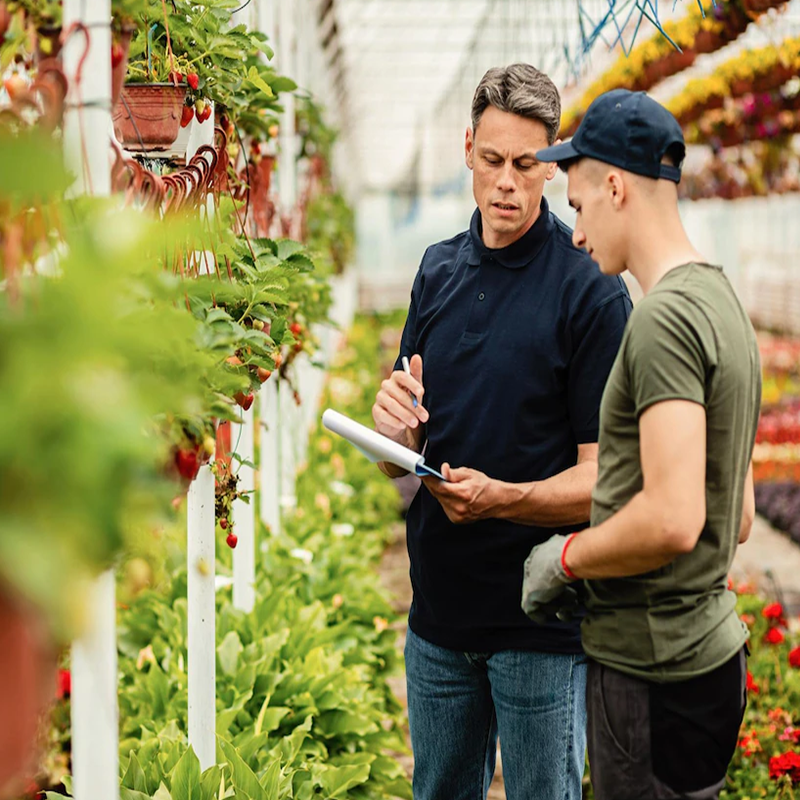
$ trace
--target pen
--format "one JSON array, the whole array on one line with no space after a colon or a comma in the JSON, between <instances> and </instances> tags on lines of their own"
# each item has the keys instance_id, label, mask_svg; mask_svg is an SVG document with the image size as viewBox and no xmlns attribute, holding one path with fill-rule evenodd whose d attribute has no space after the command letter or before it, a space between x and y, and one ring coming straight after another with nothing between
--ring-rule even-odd
<instances>
[{"instance_id":1,"label":"pen","mask_svg":"<svg viewBox=\"0 0 800 800\"><path fill-rule=\"evenodd\" d=\"M406 374L411 375L409 360L407 356L402 356L402 365L404 370ZM411 394L413 407L417 408L418 402L416 398L413 393L409 393Z\"/></svg>"}]
</instances>

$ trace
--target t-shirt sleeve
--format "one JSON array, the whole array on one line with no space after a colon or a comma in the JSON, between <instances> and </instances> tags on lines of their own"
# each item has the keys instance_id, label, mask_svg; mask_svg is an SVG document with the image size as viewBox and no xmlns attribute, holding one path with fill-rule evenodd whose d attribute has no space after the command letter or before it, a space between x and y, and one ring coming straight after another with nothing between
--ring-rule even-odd
<instances>
[{"instance_id":1,"label":"t-shirt sleeve","mask_svg":"<svg viewBox=\"0 0 800 800\"><path fill-rule=\"evenodd\" d=\"M670 400L685 400L705 405L707 377L714 361L714 338L706 317L688 299L679 295L666 294L643 304L633 316L625 351L625 364L637 418L649 407L659 402Z\"/></svg>"},{"instance_id":2,"label":"t-shirt sleeve","mask_svg":"<svg viewBox=\"0 0 800 800\"><path fill-rule=\"evenodd\" d=\"M422 265L416 276L412 289L411 298L408 313L402 334L399 352L394 366L394 370L402 370L402 357L406 356L410 359L413 354L417 353L417 338L416 334L417 320L417 311L422 282Z\"/></svg>"},{"instance_id":3,"label":"t-shirt sleeve","mask_svg":"<svg viewBox=\"0 0 800 800\"><path fill-rule=\"evenodd\" d=\"M603 300L591 310L575 325L574 344L569 370L568 389L569 414L574 434L578 444L597 442L599 429L599 409L602 396L609 373L619 350L625 328L632 306L628 292L623 290Z\"/></svg>"}]
</instances>

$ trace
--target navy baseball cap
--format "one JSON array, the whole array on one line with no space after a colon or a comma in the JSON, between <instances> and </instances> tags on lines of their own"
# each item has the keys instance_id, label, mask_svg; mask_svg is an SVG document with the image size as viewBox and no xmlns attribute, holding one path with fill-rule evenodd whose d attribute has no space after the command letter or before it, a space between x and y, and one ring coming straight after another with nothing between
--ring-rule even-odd
<instances>
[{"instance_id":1,"label":"navy baseball cap","mask_svg":"<svg viewBox=\"0 0 800 800\"><path fill-rule=\"evenodd\" d=\"M643 92L633 92L623 89L616 89L605 93L596 98L589 107L572 139L567 142L540 150L535 154L538 160L544 162L557 162L565 168L568 162L585 157L595 159L618 167L627 171L651 178L663 178L679 184L681 176L681 165L685 156L685 143L681 127L675 118L667 109ZM668 150L679 165L675 166L660 163Z\"/></svg>"}]
</instances>

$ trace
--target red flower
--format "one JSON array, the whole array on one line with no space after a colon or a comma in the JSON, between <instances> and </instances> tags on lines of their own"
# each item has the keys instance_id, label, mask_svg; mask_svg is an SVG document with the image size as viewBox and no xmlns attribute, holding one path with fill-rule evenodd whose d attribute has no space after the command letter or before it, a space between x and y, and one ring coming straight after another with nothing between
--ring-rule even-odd
<instances>
[{"instance_id":1,"label":"red flower","mask_svg":"<svg viewBox=\"0 0 800 800\"><path fill-rule=\"evenodd\" d=\"M765 634L764 639L765 642L775 645L783 643L785 638L783 633L777 628L770 628L768 632Z\"/></svg>"},{"instance_id":2,"label":"red flower","mask_svg":"<svg viewBox=\"0 0 800 800\"><path fill-rule=\"evenodd\" d=\"M60 699L71 696L71 671L62 669L58 671L57 680L57 697Z\"/></svg>"},{"instance_id":3,"label":"red flower","mask_svg":"<svg viewBox=\"0 0 800 800\"><path fill-rule=\"evenodd\" d=\"M781 604L777 602L765 606L762 610L762 616L767 619L774 622L776 624L785 626L787 622L784 616L784 611Z\"/></svg>"},{"instance_id":4,"label":"red flower","mask_svg":"<svg viewBox=\"0 0 800 800\"><path fill-rule=\"evenodd\" d=\"M769 774L771 779L776 780L783 775L789 775L793 785L800 783L800 753L794 752L788 752L777 756L773 756L769 762Z\"/></svg>"},{"instance_id":5,"label":"red flower","mask_svg":"<svg viewBox=\"0 0 800 800\"><path fill-rule=\"evenodd\" d=\"M800 668L800 646L797 646L788 653L788 660L791 667Z\"/></svg>"},{"instance_id":6,"label":"red flower","mask_svg":"<svg viewBox=\"0 0 800 800\"><path fill-rule=\"evenodd\" d=\"M758 685L754 680L752 673L749 671L747 671L746 680L746 689L751 692L755 693L759 693L760 689Z\"/></svg>"}]
</instances>

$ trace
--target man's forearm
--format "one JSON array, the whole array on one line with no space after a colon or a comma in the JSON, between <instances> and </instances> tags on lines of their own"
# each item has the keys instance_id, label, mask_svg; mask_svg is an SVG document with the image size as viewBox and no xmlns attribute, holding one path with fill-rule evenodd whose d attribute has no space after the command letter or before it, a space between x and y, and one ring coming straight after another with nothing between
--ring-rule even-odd
<instances>
[{"instance_id":1,"label":"man's forearm","mask_svg":"<svg viewBox=\"0 0 800 800\"><path fill-rule=\"evenodd\" d=\"M641 491L633 497L629 503L600 525L580 532L570 543L565 556L566 565L578 578L593 579L639 575L668 564L678 556L692 550L702 530L692 531L673 522L676 515Z\"/></svg>"},{"instance_id":2,"label":"man's forearm","mask_svg":"<svg viewBox=\"0 0 800 800\"><path fill-rule=\"evenodd\" d=\"M414 429L406 428L405 433L405 440L399 443L416 452L421 452L424 436L424 426L421 425ZM388 477L392 479L402 477L408 474L408 471L390 462L382 461L377 463L378 468Z\"/></svg>"},{"instance_id":3,"label":"man's forearm","mask_svg":"<svg viewBox=\"0 0 800 800\"><path fill-rule=\"evenodd\" d=\"M523 524L551 527L585 523L590 519L591 494L597 478L597 462L587 460L543 481L519 484L497 482L497 512L494 516Z\"/></svg>"}]
</instances>

